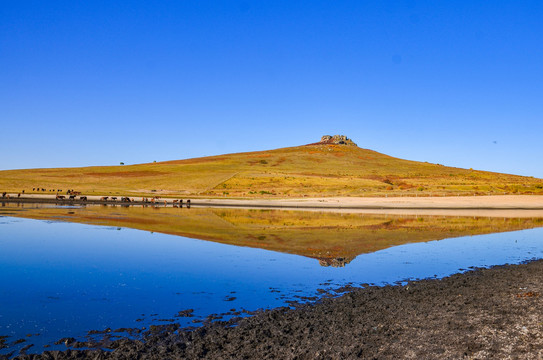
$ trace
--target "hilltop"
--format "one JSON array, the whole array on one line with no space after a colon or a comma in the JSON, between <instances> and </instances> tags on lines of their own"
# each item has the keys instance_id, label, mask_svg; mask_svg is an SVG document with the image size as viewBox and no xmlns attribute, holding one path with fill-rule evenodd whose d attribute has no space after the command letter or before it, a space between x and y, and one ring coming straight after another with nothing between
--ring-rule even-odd
<instances>
[{"instance_id":1,"label":"hilltop","mask_svg":"<svg viewBox=\"0 0 543 360\"><path fill-rule=\"evenodd\" d=\"M450 167L437 164L400 159L357 146L353 141L342 135L326 135L318 143L272 150L230 154L198 158L133 165L69 168L33 169L0 171L0 190L11 192L39 193L71 189L87 194L161 196L240 197L244 198L267 197L281 198L286 197L372 196L459 195L520 194L543 194L543 180L537 178Z\"/></svg>"}]
</instances>

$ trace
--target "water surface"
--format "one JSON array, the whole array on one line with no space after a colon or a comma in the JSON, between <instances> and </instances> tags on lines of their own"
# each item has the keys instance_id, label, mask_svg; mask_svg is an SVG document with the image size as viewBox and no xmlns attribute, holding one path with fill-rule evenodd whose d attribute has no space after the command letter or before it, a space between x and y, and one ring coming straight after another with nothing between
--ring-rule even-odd
<instances>
[{"instance_id":1,"label":"water surface","mask_svg":"<svg viewBox=\"0 0 543 360\"><path fill-rule=\"evenodd\" d=\"M33 343L29 352L41 351L62 337L83 337L92 329L144 327L174 319L184 326L196 326L209 315L244 309L249 311L286 305L293 300L302 300L321 295L319 289L333 289L344 285L389 284L408 279L446 276L473 267L522 262L543 256L541 220L532 218L483 218L364 215L328 215L303 212L259 211L253 212L185 209L168 210L142 209L147 225L154 224L156 230L170 233L183 232L188 236L173 235L129 228L143 226L134 222L136 209L41 209L31 214L41 220L25 218L15 209L4 209L4 217L0 218L0 270L2 285L0 292L0 335L9 336L6 341L11 344L19 339L26 339L23 343L4 349L3 354ZM193 308L194 317L176 317L177 312ZM175 217L184 218L172 222L176 227L159 219ZM80 223L84 219L91 224L100 219L104 225L99 226ZM258 248L258 243L275 251ZM207 240L194 239L198 234Z\"/></svg>"}]
</instances>

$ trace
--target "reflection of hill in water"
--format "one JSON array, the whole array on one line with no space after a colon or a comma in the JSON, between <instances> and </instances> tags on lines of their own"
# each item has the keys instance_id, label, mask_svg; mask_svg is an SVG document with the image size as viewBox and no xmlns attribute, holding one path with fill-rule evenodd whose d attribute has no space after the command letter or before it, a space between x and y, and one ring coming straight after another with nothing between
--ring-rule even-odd
<instances>
[{"instance_id":1,"label":"reflection of hill in water","mask_svg":"<svg viewBox=\"0 0 543 360\"><path fill-rule=\"evenodd\" d=\"M341 257L337 258L332 258L318 259L321 266L328 267L344 267L354 259L348 259Z\"/></svg>"},{"instance_id":2,"label":"reflection of hill in water","mask_svg":"<svg viewBox=\"0 0 543 360\"><path fill-rule=\"evenodd\" d=\"M543 218L522 218L392 215L303 211L194 208L190 209L182 208L122 207L89 206L82 208L49 208L42 205L25 205L25 207L7 206L0 209L0 214L29 218L66 221L72 222L130 228L176 235L228 244L258 248L306 256L317 259L324 266L343 267L359 254L373 252L397 245L456 237L519 230L543 226Z\"/></svg>"}]
</instances>

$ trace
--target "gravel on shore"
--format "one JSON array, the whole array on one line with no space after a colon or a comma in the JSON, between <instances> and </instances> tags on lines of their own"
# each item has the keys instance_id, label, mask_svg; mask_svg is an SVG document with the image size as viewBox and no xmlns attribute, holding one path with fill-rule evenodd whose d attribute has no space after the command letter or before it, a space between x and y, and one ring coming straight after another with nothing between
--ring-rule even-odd
<instances>
[{"instance_id":1,"label":"gravel on shore","mask_svg":"<svg viewBox=\"0 0 543 360\"><path fill-rule=\"evenodd\" d=\"M543 355L543 259L525 264L500 266L487 269L479 269L441 279L414 281L404 285L348 289L339 297L322 299L316 303L301 305L294 309L284 308L262 311L251 317L238 320L236 327L230 322L213 322L195 330L183 331L174 324L148 328L143 340L122 339L101 343L111 350L84 350L70 349L63 352L49 351L36 355L19 355L16 359L345 359L352 358L375 359L462 359L505 359L509 358L540 359ZM87 343L72 343L72 347L94 345Z\"/></svg>"}]
</instances>

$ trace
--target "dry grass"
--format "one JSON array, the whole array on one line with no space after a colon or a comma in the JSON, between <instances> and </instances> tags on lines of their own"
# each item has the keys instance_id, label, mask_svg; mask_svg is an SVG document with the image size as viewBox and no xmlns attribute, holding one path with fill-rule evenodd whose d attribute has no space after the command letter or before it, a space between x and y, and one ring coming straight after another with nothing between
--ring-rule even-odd
<instances>
[{"instance_id":1,"label":"dry grass","mask_svg":"<svg viewBox=\"0 0 543 360\"><path fill-rule=\"evenodd\" d=\"M123 166L19 170L0 171L0 187L1 191L32 193L32 188L43 188L47 190L72 189L88 194L103 195L125 194L130 195L149 195L174 196L185 195L209 197L239 197L243 198L266 197L378 196L452 195L510 194L543 194L543 179L447 167L441 165L404 160L357 147L341 145L309 145L261 152L242 153L175 161Z\"/></svg>"}]
</instances>

